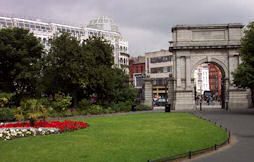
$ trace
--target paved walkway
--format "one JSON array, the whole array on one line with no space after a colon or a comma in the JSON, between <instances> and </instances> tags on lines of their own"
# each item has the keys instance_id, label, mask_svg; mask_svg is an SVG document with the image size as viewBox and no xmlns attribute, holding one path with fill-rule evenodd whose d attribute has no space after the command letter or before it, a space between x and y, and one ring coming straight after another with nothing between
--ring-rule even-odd
<instances>
[{"instance_id":1,"label":"paved walkway","mask_svg":"<svg viewBox=\"0 0 254 162\"><path fill-rule=\"evenodd\" d=\"M221 124L225 127L229 129L232 135L236 137L237 142L230 147L226 149L204 156L192 160L190 161L201 162L253 162L254 160L254 151L253 153L254 147L254 109L249 109L231 110L228 112L224 111L226 110L218 109L206 109L201 112L197 111L195 113Z\"/></svg>"}]
</instances>

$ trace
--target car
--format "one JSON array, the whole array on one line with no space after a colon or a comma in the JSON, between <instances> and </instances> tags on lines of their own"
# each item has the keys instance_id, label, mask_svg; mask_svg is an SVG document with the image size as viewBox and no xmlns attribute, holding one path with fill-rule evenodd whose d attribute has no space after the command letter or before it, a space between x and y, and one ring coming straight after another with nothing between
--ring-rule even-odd
<instances>
[{"instance_id":1,"label":"car","mask_svg":"<svg viewBox=\"0 0 254 162\"><path fill-rule=\"evenodd\" d=\"M167 102L168 101L164 98L160 98L156 100L154 104L156 106L165 106Z\"/></svg>"},{"instance_id":2,"label":"car","mask_svg":"<svg viewBox=\"0 0 254 162\"><path fill-rule=\"evenodd\" d=\"M204 97L205 102L209 97L213 97L214 93L213 91L204 91L203 95Z\"/></svg>"}]
</instances>

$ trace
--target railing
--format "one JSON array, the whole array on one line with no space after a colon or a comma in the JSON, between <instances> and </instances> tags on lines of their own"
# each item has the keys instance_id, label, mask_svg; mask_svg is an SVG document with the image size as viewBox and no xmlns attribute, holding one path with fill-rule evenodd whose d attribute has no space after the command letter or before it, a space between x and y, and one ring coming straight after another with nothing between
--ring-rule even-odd
<instances>
[{"instance_id":1,"label":"railing","mask_svg":"<svg viewBox=\"0 0 254 162\"><path fill-rule=\"evenodd\" d=\"M190 159L194 156L199 154L214 150L216 150L221 147L229 143L230 143L230 139L231 135L229 130L221 125L208 119L202 117L195 114L192 115L194 115L201 119L206 120L213 123L221 128L225 128L224 129L227 133L228 136L226 140L219 144L215 144L209 147L203 149L195 150L191 150L187 152L182 153L173 155L166 157L164 157L152 160L148 160L148 162L163 162L177 160L182 159L186 159L186 158Z\"/></svg>"}]
</instances>

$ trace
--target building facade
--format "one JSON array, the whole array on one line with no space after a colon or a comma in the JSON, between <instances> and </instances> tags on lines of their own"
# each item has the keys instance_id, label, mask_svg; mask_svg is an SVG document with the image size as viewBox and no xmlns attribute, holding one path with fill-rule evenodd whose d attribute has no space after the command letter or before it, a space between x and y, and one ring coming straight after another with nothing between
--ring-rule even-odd
<instances>
[{"instance_id":1,"label":"building facade","mask_svg":"<svg viewBox=\"0 0 254 162\"><path fill-rule=\"evenodd\" d=\"M121 53L128 53L128 41L124 40L120 32L118 27L112 19L102 16L104 17L99 17L90 21L86 27L81 27L49 22L44 22L40 20L34 20L12 17L0 17L0 28L9 27L18 27L27 29L35 35L41 42L45 47L47 51L49 48L49 43L51 39L55 36L59 35L61 32L65 32L69 33L73 36L75 36L78 40L82 41L89 38L93 36L102 37L107 40L114 48L113 55L114 53L114 63L119 67L121 66L120 59L126 55L121 55Z\"/></svg>"},{"instance_id":2,"label":"building facade","mask_svg":"<svg viewBox=\"0 0 254 162\"><path fill-rule=\"evenodd\" d=\"M222 79L222 75L220 70L217 66L213 64L209 64L209 83L210 91L213 91L215 95L221 96L221 89Z\"/></svg>"},{"instance_id":3,"label":"building facade","mask_svg":"<svg viewBox=\"0 0 254 162\"><path fill-rule=\"evenodd\" d=\"M146 76L152 80L152 96L158 98L166 98L168 89L166 86L168 81L169 75L173 73L173 57L172 53L167 50L159 50L161 51L149 52L145 54L146 68Z\"/></svg>"},{"instance_id":4,"label":"building facade","mask_svg":"<svg viewBox=\"0 0 254 162\"><path fill-rule=\"evenodd\" d=\"M130 55L126 53L120 52L119 61L119 65L128 75L129 73L129 61Z\"/></svg>"},{"instance_id":5,"label":"building facade","mask_svg":"<svg viewBox=\"0 0 254 162\"><path fill-rule=\"evenodd\" d=\"M202 95L204 92L205 91L209 91L210 89L209 82L210 84L209 79L209 65L207 64L200 64L202 65L198 65L197 69L194 72L194 77L196 89L196 91L198 95Z\"/></svg>"},{"instance_id":6,"label":"building facade","mask_svg":"<svg viewBox=\"0 0 254 162\"><path fill-rule=\"evenodd\" d=\"M137 57L132 57L129 61L129 66L130 80L132 84L134 87L135 88L142 88L144 81L143 83L143 78L145 78L145 57L143 56L139 56Z\"/></svg>"}]
</instances>

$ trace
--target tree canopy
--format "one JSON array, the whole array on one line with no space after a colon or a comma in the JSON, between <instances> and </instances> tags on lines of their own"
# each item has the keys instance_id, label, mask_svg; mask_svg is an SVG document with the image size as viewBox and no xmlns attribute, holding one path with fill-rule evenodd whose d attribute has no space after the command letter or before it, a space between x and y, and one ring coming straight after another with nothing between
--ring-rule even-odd
<instances>
[{"instance_id":1,"label":"tree canopy","mask_svg":"<svg viewBox=\"0 0 254 162\"><path fill-rule=\"evenodd\" d=\"M13 92L31 95L35 95L36 91L36 81L40 74L40 59L43 54L43 47L38 39L31 33L27 30L20 28L5 28L0 30L0 86L0 90L7 92Z\"/></svg>"},{"instance_id":2,"label":"tree canopy","mask_svg":"<svg viewBox=\"0 0 254 162\"><path fill-rule=\"evenodd\" d=\"M114 65L113 46L103 38L99 37L92 37L82 42L75 37L67 33L62 33L59 35L54 37L50 43L50 48L48 52L43 51L43 46L35 36L27 30L20 28L6 28L0 30L0 90L6 92L13 92L22 96L25 94L29 97L52 96L57 93L61 92L72 97L73 101L73 107L77 106L77 102L84 98L89 100L91 97L96 96L97 100L96 99L97 104L106 105L113 102L114 103L134 100L136 96L135 91L130 86L128 82L129 78L123 70Z\"/></svg>"},{"instance_id":3,"label":"tree canopy","mask_svg":"<svg viewBox=\"0 0 254 162\"><path fill-rule=\"evenodd\" d=\"M240 54L242 61L242 63L241 63L233 74L234 78L234 85L235 83L238 87L245 88L250 88L252 92L252 99L254 102L254 92L253 94L254 88L254 22L252 22L248 24L244 32L244 35L241 40Z\"/></svg>"}]
</instances>

